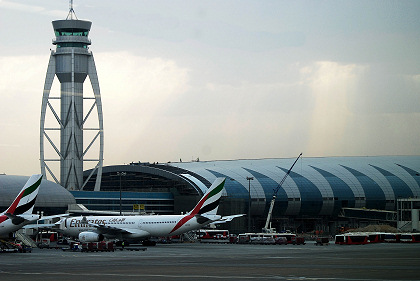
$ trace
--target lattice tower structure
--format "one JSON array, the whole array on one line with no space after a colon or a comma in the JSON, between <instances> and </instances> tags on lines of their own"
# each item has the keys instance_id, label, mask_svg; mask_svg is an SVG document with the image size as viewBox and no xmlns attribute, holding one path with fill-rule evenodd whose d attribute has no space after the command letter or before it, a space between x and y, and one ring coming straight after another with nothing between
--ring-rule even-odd
<instances>
[{"instance_id":1,"label":"lattice tower structure","mask_svg":"<svg viewBox=\"0 0 420 281\"><path fill-rule=\"evenodd\" d=\"M51 51L44 87L41 110L40 131L40 152L41 172L46 177L48 172L56 182L69 190L82 190L93 173L97 172L95 190L100 190L103 161L104 139L102 106L99 83L93 53L88 49L92 42L88 37L92 22L75 18L68 16L66 20L58 20L52 22L56 38L52 42L56 49ZM88 161L94 163L95 167L90 175L83 182L83 164ZM86 77L89 77L93 92L93 97L84 96L83 88ZM51 89L56 76L60 83L60 93L58 97L50 96ZM53 161L60 161L60 181L48 164ZM97 126L90 128L85 127L86 121L94 118L94 108L97 113ZM53 115L57 126L45 127L47 113ZM97 147L98 155L90 159L86 159L86 153L93 147ZM60 140L59 146L50 136L50 132L60 130ZM84 134L86 130L94 131L93 137L84 144ZM46 159L45 154L46 149L54 150L53 154L58 156ZM84 102L93 103L85 115L83 114ZM60 100L60 109L53 106L55 98ZM49 145L48 148L45 139Z\"/></svg>"}]
</instances>

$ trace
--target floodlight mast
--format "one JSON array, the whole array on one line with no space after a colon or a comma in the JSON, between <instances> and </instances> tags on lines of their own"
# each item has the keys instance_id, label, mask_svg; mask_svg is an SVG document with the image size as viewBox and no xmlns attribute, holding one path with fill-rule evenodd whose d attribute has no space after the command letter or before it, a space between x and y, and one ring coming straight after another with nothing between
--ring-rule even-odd
<instances>
[{"instance_id":1,"label":"floodlight mast","mask_svg":"<svg viewBox=\"0 0 420 281\"><path fill-rule=\"evenodd\" d=\"M272 228L271 227L269 228L271 221L272 214L277 194L282 185L290 173L296 163L302 155L302 153L300 153L300 154L294 162L293 164L287 172L286 174L278 185L274 191L272 200L271 201L270 206L267 217L265 225L262 231L267 233L268 232L273 232Z\"/></svg>"}]
</instances>

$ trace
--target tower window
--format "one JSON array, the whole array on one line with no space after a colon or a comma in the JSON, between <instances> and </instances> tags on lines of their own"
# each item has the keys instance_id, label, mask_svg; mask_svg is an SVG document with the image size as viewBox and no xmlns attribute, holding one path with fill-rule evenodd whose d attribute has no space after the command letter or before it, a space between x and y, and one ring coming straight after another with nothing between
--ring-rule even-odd
<instances>
[{"instance_id":1,"label":"tower window","mask_svg":"<svg viewBox=\"0 0 420 281\"><path fill-rule=\"evenodd\" d=\"M69 43L63 43L57 44L57 48L68 47L74 47L83 48L87 48L87 45L83 43L71 42Z\"/></svg>"},{"instance_id":2,"label":"tower window","mask_svg":"<svg viewBox=\"0 0 420 281\"><path fill-rule=\"evenodd\" d=\"M55 30L55 34L57 37L60 36L83 36L87 37L89 32L89 30L79 29L74 29L71 28L67 29L59 29Z\"/></svg>"}]
</instances>

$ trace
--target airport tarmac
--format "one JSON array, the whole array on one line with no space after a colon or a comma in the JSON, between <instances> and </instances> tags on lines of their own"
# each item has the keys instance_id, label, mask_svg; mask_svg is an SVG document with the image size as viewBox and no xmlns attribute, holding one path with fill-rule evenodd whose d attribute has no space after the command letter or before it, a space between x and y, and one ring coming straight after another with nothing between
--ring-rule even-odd
<instances>
[{"instance_id":1,"label":"airport tarmac","mask_svg":"<svg viewBox=\"0 0 420 281\"><path fill-rule=\"evenodd\" d=\"M82 253L52 249L35 249L30 253L16 253L0 254L0 274L1 280L132 280L352 280L420 280L420 244L390 244L344 245L315 246L311 241L304 245L252 245L188 243L178 244L159 244L144 251L126 251Z\"/></svg>"}]
</instances>

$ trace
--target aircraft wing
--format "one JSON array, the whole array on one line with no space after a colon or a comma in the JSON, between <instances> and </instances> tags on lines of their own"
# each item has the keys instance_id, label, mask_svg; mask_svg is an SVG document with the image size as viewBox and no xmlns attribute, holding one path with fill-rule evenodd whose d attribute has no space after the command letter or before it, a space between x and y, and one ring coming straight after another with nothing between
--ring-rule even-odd
<instances>
[{"instance_id":1,"label":"aircraft wing","mask_svg":"<svg viewBox=\"0 0 420 281\"><path fill-rule=\"evenodd\" d=\"M24 226L21 228L30 229L51 229L57 225L55 224L29 224ZM55 229L54 229L55 231L57 230Z\"/></svg>"},{"instance_id":2,"label":"aircraft wing","mask_svg":"<svg viewBox=\"0 0 420 281\"><path fill-rule=\"evenodd\" d=\"M244 216L246 214L236 214L238 215L233 215L221 217L219 220L212 222L212 224L219 224L229 222L236 218Z\"/></svg>"},{"instance_id":3,"label":"aircraft wing","mask_svg":"<svg viewBox=\"0 0 420 281\"><path fill-rule=\"evenodd\" d=\"M43 220L56 218L60 218L69 216L69 214L57 214L59 215L44 216L40 217L39 220Z\"/></svg>"},{"instance_id":4,"label":"aircraft wing","mask_svg":"<svg viewBox=\"0 0 420 281\"><path fill-rule=\"evenodd\" d=\"M106 226L102 225L98 225L96 226L95 226L98 233L112 235L123 234L127 234L132 233L124 229L116 227Z\"/></svg>"},{"instance_id":5,"label":"aircraft wing","mask_svg":"<svg viewBox=\"0 0 420 281\"><path fill-rule=\"evenodd\" d=\"M23 227L23 228L30 229L41 229L39 228L49 229L53 228L60 224L60 221L56 223L46 223L28 224L24 226ZM60 218L68 216L70 214L58 214L60 215L43 216L38 219L32 220L30 221L39 221L51 219L56 218ZM55 230L57 230L56 228Z\"/></svg>"},{"instance_id":6,"label":"aircraft wing","mask_svg":"<svg viewBox=\"0 0 420 281\"><path fill-rule=\"evenodd\" d=\"M6 216L11 220L13 224L17 225L22 223L24 222L35 221L40 217L37 215L23 215L25 214L20 215L16 215L9 213L5 213Z\"/></svg>"},{"instance_id":7,"label":"aircraft wing","mask_svg":"<svg viewBox=\"0 0 420 281\"><path fill-rule=\"evenodd\" d=\"M111 226L103 225L87 222L83 222L83 223L87 223L89 226L94 227L96 228L96 232L105 235L116 235L114 236L121 234L132 234L148 236L150 235L149 233L143 230L139 230L127 228L128 229L116 227Z\"/></svg>"},{"instance_id":8,"label":"aircraft wing","mask_svg":"<svg viewBox=\"0 0 420 281\"><path fill-rule=\"evenodd\" d=\"M196 215L197 221L198 223L203 224L207 222L208 224L210 221L210 224L219 224L229 222L238 217L241 217L245 215L246 214L241 214L226 216L214 215L203 214L199 215Z\"/></svg>"},{"instance_id":9,"label":"aircraft wing","mask_svg":"<svg viewBox=\"0 0 420 281\"><path fill-rule=\"evenodd\" d=\"M105 235L111 236L126 235L130 235L143 236L145 237L150 236L150 233L146 231L142 230L132 229L127 229L115 227L105 226L99 226L97 227L96 228L96 232Z\"/></svg>"}]
</instances>

